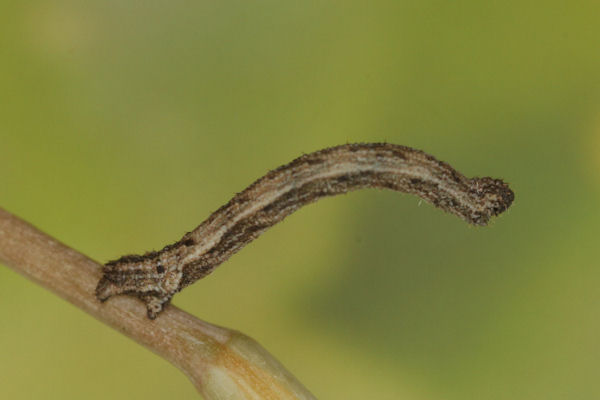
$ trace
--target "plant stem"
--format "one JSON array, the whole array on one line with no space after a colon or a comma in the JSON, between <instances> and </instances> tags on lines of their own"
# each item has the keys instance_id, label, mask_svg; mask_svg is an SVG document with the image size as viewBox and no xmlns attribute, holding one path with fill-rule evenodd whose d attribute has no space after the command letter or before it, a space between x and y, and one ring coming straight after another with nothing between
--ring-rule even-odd
<instances>
[{"instance_id":1,"label":"plant stem","mask_svg":"<svg viewBox=\"0 0 600 400\"><path fill-rule=\"evenodd\" d=\"M171 305L154 321L147 319L144 304L133 297L119 296L106 303L99 302L94 292L101 275L101 265L40 231L30 224L0 208L0 262L56 294L164 358L184 372L206 400L221 399L316 399L288 371L255 341L239 332L209 324Z\"/></svg>"}]
</instances>

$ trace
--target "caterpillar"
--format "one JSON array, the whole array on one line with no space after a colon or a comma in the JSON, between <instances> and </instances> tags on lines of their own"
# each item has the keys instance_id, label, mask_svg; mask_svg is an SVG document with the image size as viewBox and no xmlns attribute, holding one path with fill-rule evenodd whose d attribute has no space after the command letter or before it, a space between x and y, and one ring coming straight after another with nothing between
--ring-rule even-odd
<instances>
[{"instance_id":1,"label":"caterpillar","mask_svg":"<svg viewBox=\"0 0 600 400\"><path fill-rule=\"evenodd\" d=\"M337 195L364 188L388 189L416 195L444 211L451 213L471 224L483 226L510 206L514 199L514 192L501 180L488 177L478 178L467 178L447 164L422 151L404 146L385 143L360 143L341 145L306 154L269 172L236 195L226 204L213 213L194 230L185 234L182 239L157 251L152 251L142 255L127 255L104 264L103 275L95 289L98 300L105 301L112 296L122 294L135 296L145 302L149 319L154 319L170 301L174 294L209 274L218 266L268 229L301 207L324 197Z\"/></svg>"}]
</instances>

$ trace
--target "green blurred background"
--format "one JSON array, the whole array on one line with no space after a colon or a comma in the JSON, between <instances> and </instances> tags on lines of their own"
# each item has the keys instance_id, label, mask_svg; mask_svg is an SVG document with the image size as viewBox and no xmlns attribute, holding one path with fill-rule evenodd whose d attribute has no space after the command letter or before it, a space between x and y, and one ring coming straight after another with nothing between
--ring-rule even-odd
<instances>
[{"instance_id":1,"label":"green blurred background","mask_svg":"<svg viewBox=\"0 0 600 400\"><path fill-rule=\"evenodd\" d=\"M322 201L299 211L239 253L209 277L175 296L174 304L208 321L240 330L261 342L320 399L600 399L600 276L598 257L600 181L600 4L596 1L306 1L1 1L0 6L0 205L102 263L126 253L157 249L177 239L263 173L305 152L347 142L386 141L424 149L469 175L489 175L506 179L517 194L513 207L489 227L477 229L410 196L387 192L365 191ZM153 399L198 397L184 375L163 360L5 267L0 267L0 397L4 399Z\"/></svg>"}]
</instances>

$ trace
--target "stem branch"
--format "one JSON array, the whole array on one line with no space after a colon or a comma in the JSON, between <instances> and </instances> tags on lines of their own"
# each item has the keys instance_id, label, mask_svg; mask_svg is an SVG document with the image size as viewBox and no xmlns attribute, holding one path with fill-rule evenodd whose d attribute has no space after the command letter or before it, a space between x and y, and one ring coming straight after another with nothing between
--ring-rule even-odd
<instances>
[{"instance_id":1,"label":"stem branch","mask_svg":"<svg viewBox=\"0 0 600 400\"><path fill-rule=\"evenodd\" d=\"M167 307L160 317L153 321L146 317L143 303L131 296L119 296L106 303L102 303L95 297L95 288L101 276L101 265L42 232L30 224L0 208L0 262L68 301L94 317L131 338L167 360L184 372L206 400L227 398L234 399L316 399L287 370L256 342L239 332L209 324L173 306Z\"/></svg>"}]
</instances>

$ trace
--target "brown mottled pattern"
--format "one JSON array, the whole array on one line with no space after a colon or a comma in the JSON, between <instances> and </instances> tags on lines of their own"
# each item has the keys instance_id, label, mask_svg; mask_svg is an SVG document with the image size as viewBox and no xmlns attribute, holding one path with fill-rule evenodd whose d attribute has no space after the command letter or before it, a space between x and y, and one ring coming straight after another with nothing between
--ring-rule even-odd
<instances>
[{"instance_id":1,"label":"brown mottled pattern","mask_svg":"<svg viewBox=\"0 0 600 400\"><path fill-rule=\"evenodd\" d=\"M304 155L268 173L233 198L194 230L188 233L179 241L158 252L150 252L143 255L128 255L104 265L104 274L96 290L98 298L103 301L116 294L135 295L147 303L149 318L155 318L175 293L211 272L219 265L269 228L302 206L322 198L365 188L389 189L414 194L436 206L461 218L474 225L486 225L492 216L496 216L508 208L514 199L514 194L502 180L487 178L467 178L448 165L421 151L398 145L374 143L370 144L347 144Z\"/></svg>"}]
</instances>

